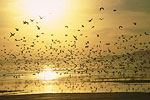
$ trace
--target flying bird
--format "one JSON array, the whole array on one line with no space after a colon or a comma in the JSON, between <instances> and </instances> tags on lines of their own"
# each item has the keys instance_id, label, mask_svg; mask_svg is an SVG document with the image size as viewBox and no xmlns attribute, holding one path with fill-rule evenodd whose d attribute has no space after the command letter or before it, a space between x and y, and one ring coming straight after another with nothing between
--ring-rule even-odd
<instances>
[{"instance_id":1,"label":"flying bird","mask_svg":"<svg viewBox=\"0 0 150 100\"><path fill-rule=\"evenodd\" d=\"M103 20L105 18L99 18L99 20Z\"/></svg>"},{"instance_id":2,"label":"flying bird","mask_svg":"<svg viewBox=\"0 0 150 100\"><path fill-rule=\"evenodd\" d=\"M102 7L99 9L100 11L104 10L104 7Z\"/></svg>"},{"instance_id":3,"label":"flying bird","mask_svg":"<svg viewBox=\"0 0 150 100\"><path fill-rule=\"evenodd\" d=\"M65 26L65 28L68 28L68 26Z\"/></svg>"},{"instance_id":4,"label":"flying bird","mask_svg":"<svg viewBox=\"0 0 150 100\"><path fill-rule=\"evenodd\" d=\"M99 37L99 34L97 34L97 37Z\"/></svg>"},{"instance_id":5,"label":"flying bird","mask_svg":"<svg viewBox=\"0 0 150 100\"><path fill-rule=\"evenodd\" d=\"M40 19L44 19L42 18L44 17L40 16L39 15Z\"/></svg>"},{"instance_id":6,"label":"flying bird","mask_svg":"<svg viewBox=\"0 0 150 100\"><path fill-rule=\"evenodd\" d=\"M122 30L123 28L123 26L119 26L119 29Z\"/></svg>"},{"instance_id":7,"label":"flying bird","mask_svg":"<svg viewBox=\"0 0 150 100\"><path fill-rule=\"evenodd\" d=\"M137 25L137 23L135 22L132 24Z\"/></svg>"},{"instance_id":8,"label":"flying bird","mask_svg":"<svg viewBox=\"0 0 150 100\"><path fill-rule=\"evenodd\" d=\"M106 43L106 45L110 45L110 43Z\"/></svg>"},{"instance_id":9,"label":"flying bird","mask_svg":"<svg viewBox=\"0 0 150 100\"><path fill-rule=\"evenodd\" d=\"M40 30L40 28L41 27L37 26L37 29Z\"/></svg>"},{"instance_id":10,"label":"flying bird","mask_svg":"<svg viewBox=\"0 0 150 100\"><path fill-rule=\"evenodd\" d=\"M14 33L10 33L10 37L14 36L16 34Z\"/></svg>"},{"instance_id":11,"label":"flying bird","mask_svg":"<svg viewBox=\"0 0 150 100\"><path fill-rule=\"evenodd\" d=\"M65 34L65 36L68 36L68 34Z\"/></svg>"},{"instance_id":12,"label":"flying bird","mask_svg":"<svg viewBox=\"0 0 150 100\"><path fill-rule=\"evenodd\" d=\"M16 31L19 31L19 28L15 28Z\"/></svg>"},{"instance_id":13,"label":"flying bird","mask_svg":"<svg viewBox=\"0 0 150 100\"><path fill-rule=\"evenodd\" d=\"M29 22L25 21L23 21L23 24L25 24L29 25Z\"/></svg>"},{"instance_id":14,"label":"flying bird","mask_svg":"<svg viewBox=\"0 0 150 100\"><path fill-rule=\"evenodd\" d=\"M74 39L77 40L77 36L74 36L73 34Z\"/></svg>"},{"instance_id":15,"label":"flying bird","mask_svg":"<svg viewBox=\"0 0 150 100\"><path fill-rule=\"evenodd\" d=\"M145 35L150 35L146 32L144 32Z\"/></svg>"},{"instance_id":16,"label":"flying bird","mask_svg":"<svg viewBox=\"0 0 150 100\"><path fill-rule=\"evenodd\" d=\"M40 35L36 35L37 39L39 36Z\"/></svg>"},{"instance_id":17,"label":"flying bird","mask_svg":"<svg viewBox=\"0 0 150 100\"><path fill-rule=\"evenodd\" d=\"M92 18L88 21L91 22L92 22L93 18Z\"/></svg>"},{"instance_id":18,"label":"flying bird","mask_svg":"<svg viewBox=\"0 0 150 100\"><path fill-rule=\"evenodd\" d=\"M35 21L33 20L35 19L30 19L31 22Z\"/></svg>"},{"instance_id":19,"label":"flying bird","mask_svg":"<svg viewBox=\"0 0 150 100\"><path fill-rule=\"evenodd\" d=\"M90 27L92 28L96 27L94 26Z\"/></svg>"},{"instance_id":20,"label":"flying bird","mask_svg":"<svg viewBox=\"0 0 150 100\"><path fill-rule=\"evenodd\" d=\"M115 9L112 11L116 12L118 10Z\"/></svg>"}]
</instances>

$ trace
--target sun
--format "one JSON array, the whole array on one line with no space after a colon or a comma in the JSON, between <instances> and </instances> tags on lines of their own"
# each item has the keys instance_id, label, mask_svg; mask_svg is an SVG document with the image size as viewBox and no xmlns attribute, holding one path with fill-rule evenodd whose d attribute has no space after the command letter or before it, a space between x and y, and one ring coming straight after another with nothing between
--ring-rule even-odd
<instances>
[{"instance_id":1,"label":"sun","mask_svg":"<svg viewBox=\"0 0 150 100\"><path fill-rule=\"evenodd\" d=\"M29 14L28 15L33 17L38 16L51 17L53 16L54 18L61 17L64 13L67 6L67 0L22 0L22 8L25 14Z\"/></svg>"}]
</instances>

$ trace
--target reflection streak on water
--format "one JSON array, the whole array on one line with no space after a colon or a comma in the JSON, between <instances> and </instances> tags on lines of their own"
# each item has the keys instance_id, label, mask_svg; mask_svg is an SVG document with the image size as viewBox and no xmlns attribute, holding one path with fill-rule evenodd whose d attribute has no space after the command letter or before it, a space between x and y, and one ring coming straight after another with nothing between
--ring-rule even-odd
<instances>
[{"instance_id":1,"label":"reflection streak on water","mask_svg":"<svg viewBox=\"0 0 150 100\"><path fill-rule=\"evenodd\" d=\"M124 83L114 82L114 80L130 80L130 78L125 78L127 79L121 78L110 78L110 76L104 78L102 73L100 76L98 72L97 74L95 69L95 71L91 70L87 73L83 70L79 69L78 71L76 68L76 73L73 69L57 68L51 68L51 66L45 66L45 68L41 69L39 73L30 72L23 76L17 77L19 78L14 78L13 75L9 75L4 77L1 77L0 80L2 80L0 83L0 90L23 90L21 91L15 91L19 93L19 94L34 93L75 93L96 92L150 92L150 89L148 88L150 85L149 83ZM89 73L92 73L92 75L89 75ZM116 75L115 77L120 77ZM108 81L112 81L113 82L108 82ZM6 93L2 93L1 95ZM7 93L9 94L11 94L12 93ZM69 69L69 73L68 71Z\"/></svg>"}]
</instances>

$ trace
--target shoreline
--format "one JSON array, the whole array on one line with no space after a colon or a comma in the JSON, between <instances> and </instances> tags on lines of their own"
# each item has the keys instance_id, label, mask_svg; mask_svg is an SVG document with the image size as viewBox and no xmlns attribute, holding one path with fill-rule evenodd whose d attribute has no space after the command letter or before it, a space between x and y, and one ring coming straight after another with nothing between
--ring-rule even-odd
<instances>
[{"instance_id":1,"label":"shoreline","mask_svg":"<svg viewBox=\"0 0 150 100\"><path fill-rule=\"evenodd\" d=\"M150 93L144 92L115 92L113 93L53 93L37 94L33 94L17 95L8 95L0 96L0 100L148 100L146 99L150 98Z\"/></svg>"}]
</instances>

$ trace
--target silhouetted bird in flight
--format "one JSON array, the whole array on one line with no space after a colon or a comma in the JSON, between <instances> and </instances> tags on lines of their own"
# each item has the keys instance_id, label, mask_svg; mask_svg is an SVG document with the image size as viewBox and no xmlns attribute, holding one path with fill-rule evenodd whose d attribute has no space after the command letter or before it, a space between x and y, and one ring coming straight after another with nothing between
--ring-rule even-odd
<instances>
[{"instance_id":1,"label":"silhouetted bird in flight","mask_svg":"<svg viewBox=\"0 0 150 100\"><path fill-rule=\"evenodd\" d=\"M65 28L68 28L68 26L65 26Z\"/></svg>"},{"instance_id":2,"label":"silhouetted bird in flight","mask_svg":"<svg viewBox=\"0 0 150 100\"><path fill-rule=\"evenodd\" d=\"M19 31L19 28L15 28L16 31Z\"/></svg>"},{"instance_id":3,"label":"silhouetted bird in flight","mask_svg":"<svg viewBox=\"0 0 150 100\"><path fill-rule=\"evenodd\" d=\"M106 43L106 45L110 45L110 43Z\"/></svg>"},{"instance_id":4,"label":"silhouetted bird in flight","mask_svg":"<svg viewBox=\"0 0 150 100\"><path fill-rule=\"evenodd\" d=\"M74 36L73 34L74 39L77 40L77 36Z\"/></svg>"},{"instance_id":5,"label":"silhouetted bird in flight","mask_svg":"<svg viewBox=\"0 0 150 100\"><path fill-rule=\"evenodd\" d=\"M93 18L92 18L88 21L91 22L92 22Z\"/></svg>"},{"instance_id":6,"label":"silhouetted bird in flight","mask_svg":"<svg viewBox=\"0 0 150 100\"><path fill-rule=\"evenodd\" d=\"M118 10L115 9L112 11L116 12Z\"/></svg>"},{"instance_id":7,"label":"silhouetted bird in flight","mask_svg":"<svg viewBox=\"0 0 150 100\"><path fill-rule=\"evenodd\" d=\"M102 7L99 9L100 11L104 10L104 7Z\"/></svg>"},{"instance_id":8,"label":"silhouetted bird in flight","mask_svg":"<svg viewBox=\"0 0 150 100\"><path fill-rule=\"evenodd\" d=\"M40 30L40 28L41 27L37 26L37 29Z\"/></svg>"},{"instance_id":9,"label":"silhouetted bird in flight","mask_svg":"<svg viewBox=\"0 0 150 100\"><path fill-rule=\"evenodd\" d=\"M103 20L105 18L99 18L99 20Z\"/></svg>"},{"instance_id":10,"label":"silhouetted bird in flight","mask_svg":"<svg viewBox=\"0 0 150 100\"><path fill-rule=\"evenodd\" d=\"M30 19L31 22L35 21L33 20L35 19Z\"/></svg>"},{"instance_id":11,"label":"silhouetted bird in flight","mask_svg":"<svg viewBox=\"0 0 150 100\"><path fill-rule=\"evenodd\" d=\"M99 34L97 34L97 37L99 37Z\"/></svg>"},{"instance_id":12,"label":"silhouetted bird in flight","mask_svg":"<svg viewBox=\"0 0 150 100\"><path fill-rule=\"evenodd\" d=\"M23 21L23 24L25 24L29 25L29 22L25 21Z\"/></svg>"},{"instance_id":13,"label":"silhouetted bird in flight","mask_svg":"<svg viewBox=\"0 0 150 100\"><path fill-rule=\"evenodd\" d=\"M14 36L16 34L14 33L10 33L10 37Z\"/></svg>"},{"instance_id":14,"label":"silhouetted bird in flight","mask_svg":"<svg viewBox=\"0 0 150 100\"><path fill-rule=\"evenodd\" d=\"M44 17L40 16L39 15L40 19L44 19L42 18Z\"/></svg>"},{"instance_id":15,"label":"silhouetted bird in flight","mask_svg":"<svg viewBox=\"0 0 150 100\"><path fill-rule=\"evenodd\" d=\"M92 28L96 27L94 26L90 27Z\"/></svg>"},{"instance_id":16,"label":"silhouetted bird in flight","mask_svg":"<svg viewBox=\"0 0 150 100\"><path fill-rule=\"evenodd\" d=\"M40 35L36 35L37 39L39 36Z\"/></svg>"},{"instance_id":17,"label":"silhouetted bird in flight","mask_svg":"<svg viewBox=\"0 0 150 100\"><path fill-rule=\"evenodd\" d=\"M135 22L132 24L137 25L137 23Z\"/></svg>"},{"instance_id":18,"label":"silhouetted bird in flight","mask_svg":"<svg viewBox=\"0 0 150 100\"><path fill-rule=\"evenodd\" d=\"M122 28L123 30L123 26L119 26L120 31Z\"/></svg>"}]
</instances>

